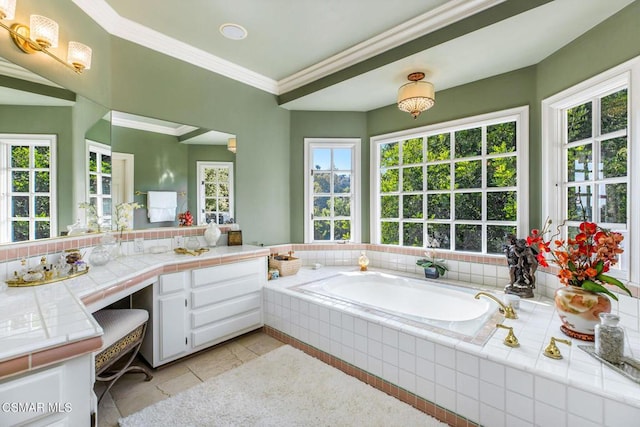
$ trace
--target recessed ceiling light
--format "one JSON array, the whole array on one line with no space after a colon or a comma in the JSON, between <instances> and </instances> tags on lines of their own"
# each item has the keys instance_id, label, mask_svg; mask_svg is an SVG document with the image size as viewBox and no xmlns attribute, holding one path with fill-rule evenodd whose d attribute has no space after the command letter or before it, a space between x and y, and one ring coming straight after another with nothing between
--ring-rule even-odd
<instances>
[{"instance_id":1,"label":"recessed ceiling light","mask_svg":"<svg viewBox=\"0 0 640 427\"><path fill-rule=\"evenodd\" d=\"M245 28L237 24L230 23L226 23L220 26L219 30L223 36L229 39L234 40L241 40L247 37L248 33Z\"/></svg>"}]
</instances>

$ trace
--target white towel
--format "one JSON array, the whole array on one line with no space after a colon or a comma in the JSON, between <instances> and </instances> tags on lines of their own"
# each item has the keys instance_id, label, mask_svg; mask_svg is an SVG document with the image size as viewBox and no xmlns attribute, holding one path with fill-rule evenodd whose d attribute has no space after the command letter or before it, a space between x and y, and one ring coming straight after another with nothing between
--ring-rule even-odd
<instances>
[{"instance_id":1,"label":"white towel","mask_svg":"<svg viewBox=\"0 0 640 427\"><path fill-rule=\"evenodd\" d=\"M169 191L149 191L147 195L147 203L148 217L151 223L155 222L172 221L176 219L177 196L177 192Z\"/></svg>"}]
</instances>

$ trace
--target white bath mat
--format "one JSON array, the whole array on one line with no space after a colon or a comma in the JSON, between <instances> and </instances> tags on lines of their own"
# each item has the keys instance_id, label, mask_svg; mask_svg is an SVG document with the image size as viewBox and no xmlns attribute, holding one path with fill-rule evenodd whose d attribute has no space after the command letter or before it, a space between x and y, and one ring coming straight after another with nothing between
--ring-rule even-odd
<instances>
[{"instance_id":1,"label":"white bath mat","mask_svg":"<svg viewBox=\"0 0 640 427\"><path fill-rule=\"evenodd\" d=\"M139 426L307 426L432 426L445 427L446 425L408 405L292 347L286 345L177 395L150 406L119 421L122 427Z\"/></svg>"}]
</instances>

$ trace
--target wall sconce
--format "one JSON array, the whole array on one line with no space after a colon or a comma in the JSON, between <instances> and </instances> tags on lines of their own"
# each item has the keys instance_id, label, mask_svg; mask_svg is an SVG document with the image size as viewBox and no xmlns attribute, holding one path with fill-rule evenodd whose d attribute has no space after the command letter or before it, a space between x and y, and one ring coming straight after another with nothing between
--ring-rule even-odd
<instances>
[{"instance_id":1,"label":"wall sconce","mask_svg":"<svg viewBox=\"0 0 640 427\"><path fill-rule=\"evenodd\" d=\"M38 52L43 52L54 59L77 73L81 73L86 69L90 69L92 52L88 46L78 42L70 41L68 45L67 60L66 62L48 49L58 47L58 24L54 21L46 17L39 15L30 15L30 26L18 23L15 23L9 27L2 21L7 20L13 20L15 16L16 0L0 0L0 26L8 31L13 41L19 49L26 53L30 54Z\"/></svg>"},{"instance_id":2,"label":"wall sconce","mask_svg":"<svg viewBox=\"0 0 640 427\"><path fill-rule=\"evenodd\" d=\"M228 141L227 145L227 149L231 152L235 154L236 153L236 149L237 143L236 138L229 138Z\"/></svg>"},{"instance_id":3,"label":"wall sconce","mask_svg":"<svg viewBox=\"0 0 640 427\"><path fill-rule=\"evenodd\" d=\"M397 101L398 107L401 111L409 112L415 120L420 113L432 107L435 103L435 93L433 83L421 81L426 75L421 72L416 72L408 75L410 82L405 84L399 88Z\"/></svg>"}]
</instances>

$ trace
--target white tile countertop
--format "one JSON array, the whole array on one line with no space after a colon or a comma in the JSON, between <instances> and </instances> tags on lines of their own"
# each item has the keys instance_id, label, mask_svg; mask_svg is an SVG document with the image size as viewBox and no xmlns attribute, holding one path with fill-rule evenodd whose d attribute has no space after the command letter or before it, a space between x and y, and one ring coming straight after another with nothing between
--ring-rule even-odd
<instances>
[{"instance_id":1,"label":"white tile countertop","mask_svg":"<svg viewBox=\"0 0 640 427\"><path fill-rule=\"evenodd\" d=\"M198 256L176 254L172 251L159 254L144 253L120 257L102 266L91 266L87 274L54 283L30 287L9 287L0 291L0 365L45 350L55 348L102 335L102 330L90 313L152 283L163 273L240 261L245 259L270 255L267 248L244 245L215 247ZM0 369L0 377L7 376L7 365ZM18 263L4 267L10 273Z\"/></svg>"},{"instance_id":2,"label":"white tile countertop","mask_svg":"<svg viewBox=\"0 0 640 427\"><path fill-rule=\"evenodd\" d=\"M574 386L590 393L595 393L640 408L640 385L622 375L600 362L577 346L594 344L569 338L560 331L561 322L556 312L553 300L540 296L530 299L522 299L517 310L518 319L504 319L502 323L512 328L521 345L515 349L505 346L503 341L508 331L497 328L484 345L473 344L426 329L399 322L392 317L382 318L366 312L346 302L327 302L327 298L322 298L292 290L291 287L321 279L345 271L356 271L357 267L349 266L341 267L325 266L318 269L303 266L296 275L279 278L268 282L267 287L297 298L321 304L329 304L355 316L403 331L449 348L454 348L503 365L514 370ZM625 329L625 356L640 359L640 332ZM558 342L563 358L559 360L551 359L543 354L552 337L571 340L571 347ZM466 285L475 289L488 291L502 300L503 291L480 285ZM400 276L406 276L424 280L423 276L375 268L373 270ZM438 279L447 284L464 285L458 282ZM557 398L566 399L562 395Z\"/></svg>"}]
</instances>

